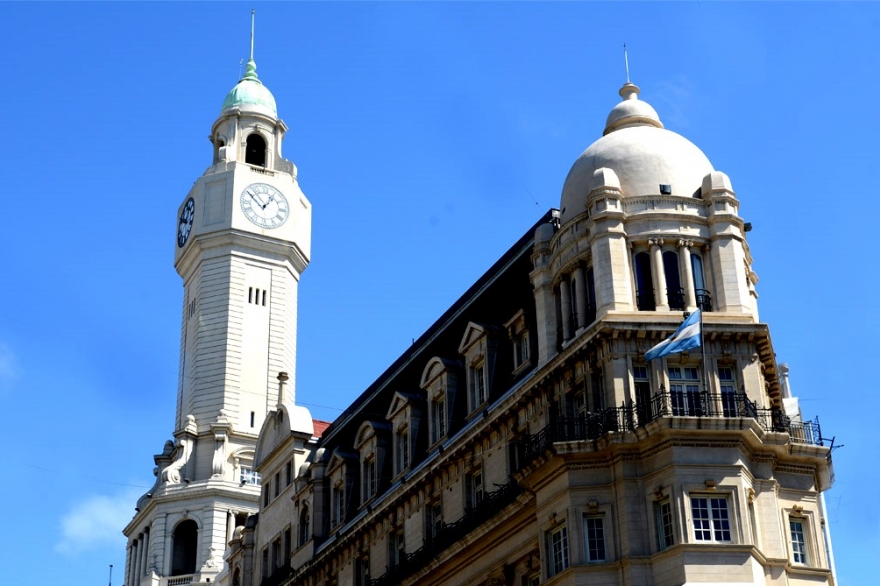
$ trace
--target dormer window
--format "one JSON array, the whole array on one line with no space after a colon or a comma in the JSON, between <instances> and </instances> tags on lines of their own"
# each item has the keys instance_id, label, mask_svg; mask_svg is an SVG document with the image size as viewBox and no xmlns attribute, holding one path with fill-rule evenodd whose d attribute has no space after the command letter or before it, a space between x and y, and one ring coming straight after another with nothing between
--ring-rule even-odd
<instances>
[{"instance_id":1,"label":"dormer window","mask_svg":"<svg viewBox=\"0 0 880 586\"><path fill-rule=\"evenodd\" d=\"M531 364L530 359L530 337L526 324L524 312L520 309L505 325L512 345L513 355L513 371L515 375L523 371Z\"/></svg>"},{"instance_id":2,"label":"dormer window","mask_svg":"<svg viewBox=\"0 0 880 586\"><path fill-rule=\"evenodd\" d=\"M458 350L464 355L467 366L468 411L472 414L490 400L492 387L492 377L497 356L497 341L500 328L470 322Z\"/></svg>"},{"instance_id":3,"label":"dormer window","mask_svg":"<svg viewBox=\"0 0 880 586\"><path fill-rule=\"evenodd\" d=\"M252 165L264 167L266 166L266 142L260 134L256 133L253 133L247 137L246 144L245 162Z\"/></svg>"},{"instance_id":4,"label":"dormer window","mask_svg":"<svg viewBox=\"0 0 880 586\"><path fill-rule=\"evenodd\" d=\"M394 447L394 472L395 476L403 473L409 469L412 463L413 447L418 435L423 407L423 399L418 395L408 393L396 392L387 416L394 431L393 437Z\"/></svg>"},{"instance_id":5,"label":"dormer window","mask_svg":"<svg viewBox=\"0 0 880 586\"><path fill-rule=\"evenodd\" d=\"M360 461L360 500L361 506L370 501L380 492L380 479L388 476L385 464L387 447L391 426L385 422L366 421L361 426L356 437L355 448L358 453Z\"/></svg>"},{"instance_id":6,"label":"dormer window","mask_svg":"<svg viewBox=\"0 0 880 586\"><path fill-rule=\"evenodd\" d=\"M458 362L434 357L427 364L422 374L421 385L427 395L429 414L429 445L432 446L445 438L448 434L451 409L455 404L455 398L459 377L457 373L462 365Z\"/></svg>"}]
</instances>

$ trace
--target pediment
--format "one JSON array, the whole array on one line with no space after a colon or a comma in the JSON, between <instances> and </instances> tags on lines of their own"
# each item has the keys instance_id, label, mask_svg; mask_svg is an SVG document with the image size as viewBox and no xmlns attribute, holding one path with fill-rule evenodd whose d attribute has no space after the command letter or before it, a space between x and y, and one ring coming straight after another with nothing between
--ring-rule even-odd
<instances>
[{"instance_id":1,"label":"pediment","mask_svg":"<svg viewBox=\"0 0 880 586\"><path fill-rule=\"evenodd\" d=\"M360 450L363 446L380 432L390 432L391 426L387 423L368 420L362 423L356 435L356 440L354 445L355 449Z\"/></svg>"},{"instance_id":2,"label":"pediment","mask_svg":"<svg viewBox=\"0 0 880 586\"><path fill-rule=\"evenodd\" d=\"M401 392L396 392L393 398L389 409L387 413L386 418L390 420L394 419L398 413L408 405L418 400L421 398L417 395Z\"/></svg>"},{"instance_id":3,"label":"pediment","mask_svg":"<svg viewBox=\"0 0 880 586\"><path fill-rule=\"evenodd\" d=\"M467 326L458 350L460 354L465 355L477 343L488 335L495 333L499 328L495 326L477 323L478 322L469 322Z\"/></svg>"},{"instance_id":4,"label":"pediment","mask_svg":"<svg viewBox=\"0 0 880 586\"><path fill-rule=\"evenodd\" d=\"M429 360L422 373L420 386L425 389L438 377L444 373L451 371L458 366L460 366L460 362L437 357L435 356Z\"/></svg>"}]
</instances>

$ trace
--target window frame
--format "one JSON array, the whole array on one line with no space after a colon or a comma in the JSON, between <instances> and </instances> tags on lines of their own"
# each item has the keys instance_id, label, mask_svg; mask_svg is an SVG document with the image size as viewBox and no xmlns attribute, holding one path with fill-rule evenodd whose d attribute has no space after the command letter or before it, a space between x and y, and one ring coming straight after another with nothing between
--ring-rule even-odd
<instances>
[{"instance_id":1,"label":"window frame","mask_svg":"<svg viewBox=\"0 0 880 586\"><path fill-rule=\"evenodd\" d=\"M690 505L689 509L691 532L694 543L721 544L731 544L736 543L735 525L733 511L733 499L731 494L725 493L702 493L696 492L688 495ZM705 505L695 509L697 501L705 501ZM697 510L707 512L705 517L701 512L698 518ZM728 539L723 539L726 532ZM717 505L724 504L723 509ZM698 528L698 522L703 526ZM702 537L708 533L708 538Z\"/></svg>"},{"instance_id":2,"label":"window frame","mask_svg":"<svg viewBox=\"0 0 880 586\"><path fill-rule=\"evenodd\" d=\"M546 570L548 579L566 570L571 564L570 551L568 539L567 524L561 523L560 525L547 530L545 533L546 561L547 559Z\"/></svg>"},{"instance_id":3,"label":"window frame","mask_svg":"<svg viewBox=\"0 0 880 586\"><path fill-rule=\"evenodd\" d=\"M808 526L807 521L804 517L800 517L788 514L789 530L789 544L791 551L791 557L793 565L804 566L810 566L810 560L807 536L808 534ZM795 525L800 526L796 533Z\"/></svg>"},{"instance_id":4,"label":"window frame","mask_svg":"<svg viewBox=\"0 0 880 586\"><path fill-rule=\"evenodd\" d=\"M664 498L654 501L654 515L657 550L662 551L674 545L675 545L675 530L674 513L672 504L672 500L669 496Z\"/></svg>"},{"instance_id":5,"label":"window frame","mask_svg":"<svg viewBox=\"0 0 880 586\"><path fill-rule=\"evenodd\" d=\"M607 540L605 532L604 514L600 513L596 514L586 514L583 516L584 542L584 547L585 561L589 564L604 563L608 561L608 552L606 544Z\"/></svg>"}]
</instances>

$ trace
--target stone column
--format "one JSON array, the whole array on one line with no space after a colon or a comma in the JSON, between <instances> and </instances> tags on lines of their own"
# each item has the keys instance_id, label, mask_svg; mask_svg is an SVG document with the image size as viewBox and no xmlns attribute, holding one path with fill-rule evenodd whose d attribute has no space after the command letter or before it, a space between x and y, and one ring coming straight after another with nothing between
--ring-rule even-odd
<instances>
[{"instance_id":1,"label":"stone column","mask_svg":"<svg viewBox=\"0 0 880 586\"><path fill-rule=\"evenodd\" d=\"M142 546L142 535L138 535L138 538L136 542L136 551L134 564L133 585L136 586L140 583L141 574Z\"/></svg>"},{"instance_id":2,"label":"stone column","mask_svg":"<svg viewBox=\"0 0 880 586\"><path fill-rule=\"evenodd\" d=\"M146 527L142 536L142 543L141 566L141 577L148 572L149 552L149 527Z\"/></svg>"},{"instance_id":3,"label":"stone column","mask_svg":"<svg viewBox=\"0 0 880 586\"><path fill-rule=\"evenodd\" d=\"M678 240L680 273L684 276L684 285L687 311L691 312L696 309L696 298L692 266L690 249L695 243L691 240L683 240Z\"/></svg>"},{"instance_id":4,"label":"stone column","mask_svg":"<svg viewBox=\"0 0 880 586\"><path fill-rule=\"evenodd\" d=\"M652 272L654 288L655 305L657 310L665 311L669 310L668 300L666 292L666 280L661 248L664 243L663 239L655 238L648 241L651 250Z\"/></svg>"},{"instance_id":5,"label":"stone column","mask_svg":"<svg viewBox=\"0 0 880 586\"><path fill-rule=\"evenodd\" d=\"M230 509L227 513L227 534L226 541L228 546L229 541L233 540L235 525L235 512Z\"/></svg>"},{"instance_id":6,"label":"stone column","mask_svg":"<svg viewBox=\"0 0 880 586\"><path fill-rule=\"evenodd\" d=\"M133 586L134 582L132 578L132 566L134 551L134 541L128 543L127 551L125 571L125 577L124 586Z\"/></svg>"},{"instance_id":7,"label":"stone column","mask_svg":"<svg viewBox=\"0 0 880 586\"><path fill-rule=\"evenodd\" d=\"M578 318L578 330L587 326L587 291L585 279L585 272L582 266L578 266L574 271L573 275L575 283L576 295L576 299L574 300Z\"/></svg>"},{"instance_id":8,"label":"stone column","mask_svg":"<svg viewBox=\"0 0 880 586\"><path fill-rule=\"evenodd\" d=\"M568 280L564 279L560 283L562 322L563 340L566 341L572 338L571 325L571 307L570 290Z\"/></svg>"}]
</instances>

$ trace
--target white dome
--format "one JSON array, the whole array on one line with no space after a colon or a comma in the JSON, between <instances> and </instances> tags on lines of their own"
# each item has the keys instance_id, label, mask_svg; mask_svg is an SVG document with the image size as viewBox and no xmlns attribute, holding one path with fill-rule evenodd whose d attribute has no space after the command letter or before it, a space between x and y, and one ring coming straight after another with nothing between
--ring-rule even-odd
<instances>
[{"instance_id":1,"label":"white dome","mask_svg":"<svg viewBox=\"0 0 880 586\"><path fill-rule=\"evenodd\" d=\"M605 135L585 150L573 165L564 184L561 202L561 220L563 224L585 211L588 194L602 182L593 177L597 169L606 168L613 170L617 176L623 196L660 195L660 184L671 186L671 195L687 197L699 196L703 178L714 170L709 160L701 150L688 140L674 132L664 129L655 111L648 103L637 100L638 88L628 83L620 92L625 100L614 108L608 118Z\"/></svg>"}]
</instances>

